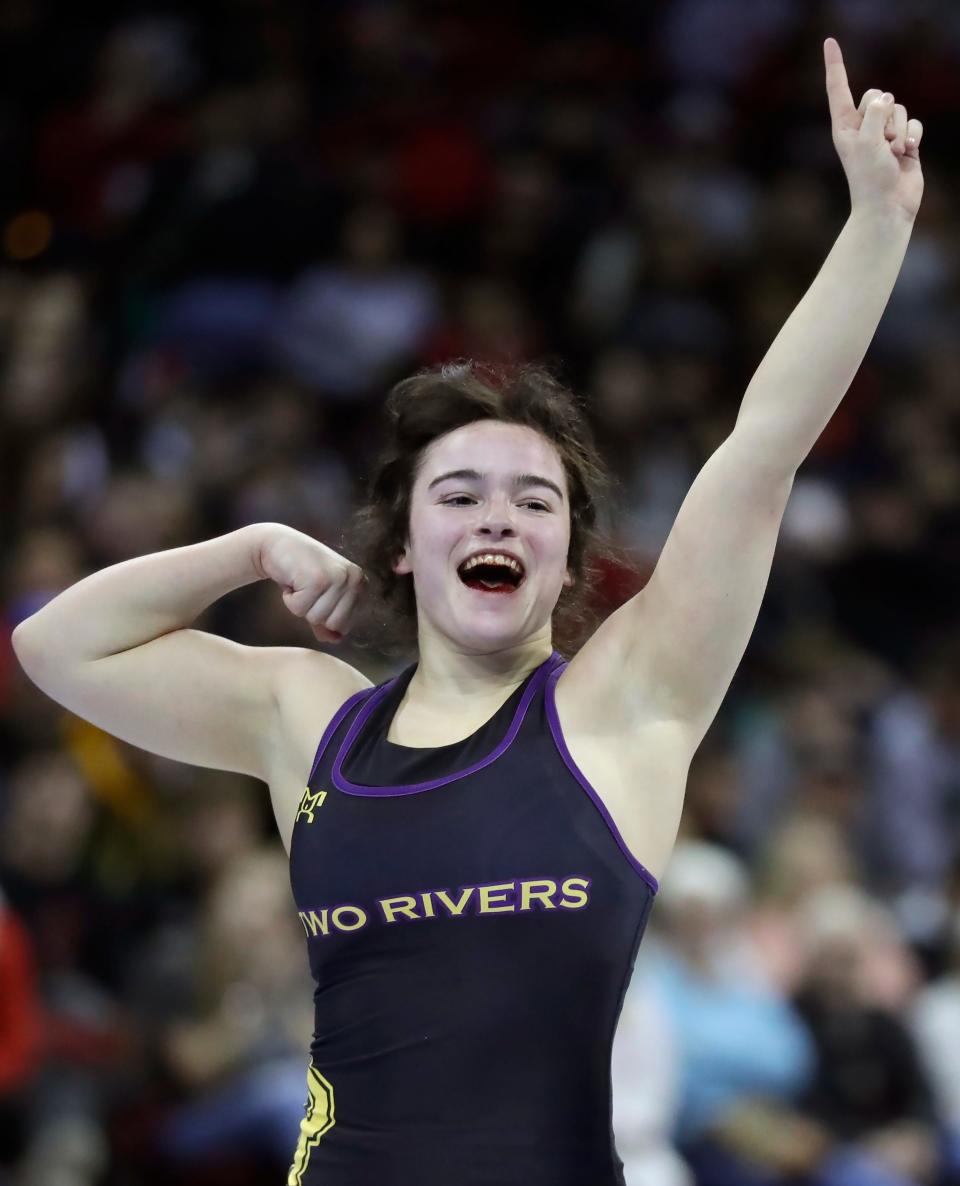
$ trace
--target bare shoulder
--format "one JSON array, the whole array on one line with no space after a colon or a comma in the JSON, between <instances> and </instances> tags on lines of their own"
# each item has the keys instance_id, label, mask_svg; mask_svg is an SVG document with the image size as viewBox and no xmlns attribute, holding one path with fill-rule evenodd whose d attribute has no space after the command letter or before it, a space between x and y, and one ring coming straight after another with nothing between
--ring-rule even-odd
<instances>
[{"instance_id":1,"label":"bare shoulder","mask_svg":"<svg viewBox=\"0 0 960 1186\"><path fill-rule=\"evenodd\" d=\"M306 778L319 739L327 725L343 703L358 692L372 686L371 681L354 667L330 653L305 649L289 649L277 667L274 684L279 714L279 741L286 755L286 764Z\"/></svg>"},{"instance_id":2,"label":"bare shoulder","mask_svg":"<svg viewBox=\"0 0 960 1186\"><path fill-rule=\"evenodd\" d=\"M284 842L288 841L294 811L304 788L318 743L326 727L342 705L356 693L372 686L371 681L353 666L326 652L295 648L284 648L274 670L274 685L277 707L277 734L272 757L269 784L278 825Z\"/></svg>"}]
</instances>

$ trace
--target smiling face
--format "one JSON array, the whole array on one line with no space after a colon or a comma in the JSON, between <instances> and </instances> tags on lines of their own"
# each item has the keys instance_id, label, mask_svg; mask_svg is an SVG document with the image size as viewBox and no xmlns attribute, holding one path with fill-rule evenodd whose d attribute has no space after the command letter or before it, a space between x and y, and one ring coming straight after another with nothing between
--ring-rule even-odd
<instances>
[{"instance_id":1,"label":"smiling face","mask_svg":"<svg viewBox=\"0 0 960 1186\"><path fill-rule=\"evenodd\" d=\"M522 643L544 631L549 636L551 616L564 585L573 583L566 565L571 531L566 475L558 452L540 432L521 425L483 419L463 426L433 441L425 450L411 490L409 540L393 570L413 575L421 642L426 632L441 636L458 649L481 654ZM462 565L472 557L499 554L520 563L522 578L505 569L474 568L461 576Z\"/></svg>"}]
</instances>

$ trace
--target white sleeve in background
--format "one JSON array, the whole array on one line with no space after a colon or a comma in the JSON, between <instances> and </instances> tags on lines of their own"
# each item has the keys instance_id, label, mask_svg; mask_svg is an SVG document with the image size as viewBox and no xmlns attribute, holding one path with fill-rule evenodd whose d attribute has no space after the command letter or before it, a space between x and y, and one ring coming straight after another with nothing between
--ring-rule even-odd
<instances>
[{"instance_id":1,"label":"white sleeve in background","mask_svg":"<svg viewBox=\"0 0 960 1186\"><path fill-rule=\"evenodd\" d=\"M930 1077L941 1119L955 1131L960 1132L960 975L955 974L942 977L925 988L916 996L909 1014L910 1025L926 1069Z\"/></svg>"},{"instance_id":2,"label":"white sleeve in background","mask_svg":"<svg viewBox=\"0 0 960 1186\"><path fill-rule=\"evenodd\" d=\"M613 1046L612 1066L613 1122L617 1150L623 1161L626 1186L691 1186L692 1178L686 1164L673 1149L671 1139L676 1114L679 1073L676 1048L670 1020L639 968L627 992Z\"/></svg>"}]
</instances>

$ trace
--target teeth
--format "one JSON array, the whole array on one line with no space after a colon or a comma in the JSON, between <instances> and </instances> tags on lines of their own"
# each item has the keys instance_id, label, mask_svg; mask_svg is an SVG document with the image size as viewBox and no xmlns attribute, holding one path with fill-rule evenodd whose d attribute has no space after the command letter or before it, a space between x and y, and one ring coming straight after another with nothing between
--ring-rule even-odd
<instances>
[{"instance_id":1,"label":"teeth","mask_svg":"<svg viewBox=\"0 0 960 1186\"><path fill-rule=\"evenodd\" d=\"M510 568L522 577L522 566L513 558L502 554L490 553L473 556L461 567L461 571L465 572L479 565L499 564Z\"/></svg>"}]
</instances>

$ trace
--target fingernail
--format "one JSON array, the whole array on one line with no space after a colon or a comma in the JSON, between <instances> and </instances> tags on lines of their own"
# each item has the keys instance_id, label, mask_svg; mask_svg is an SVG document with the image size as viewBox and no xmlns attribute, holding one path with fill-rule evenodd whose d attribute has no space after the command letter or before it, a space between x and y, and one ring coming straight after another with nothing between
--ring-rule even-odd
<instances>
[{"instance_id":1,"label":"fingernail","mask_svg":"<svg viewBox=\"0 0 960 1186\"><path fill-rule=\"evenodd\" d=\"M894 97L892 93L884 93L881 97L881 102L888 103L892 101Z\"/></svg>"},{"instance_id":2,"label":"fingernail","mask_svg":"<svg viewBox=\"0 0 960 1186\"><path fill-rule=\"evenodd\" d=\"M910 146L915 146L917 142L915 137L908 137L906 140L906 144Z\"/></svg>"}]
</instances>

